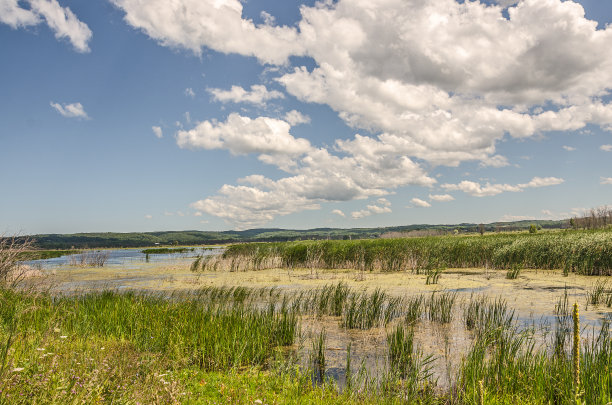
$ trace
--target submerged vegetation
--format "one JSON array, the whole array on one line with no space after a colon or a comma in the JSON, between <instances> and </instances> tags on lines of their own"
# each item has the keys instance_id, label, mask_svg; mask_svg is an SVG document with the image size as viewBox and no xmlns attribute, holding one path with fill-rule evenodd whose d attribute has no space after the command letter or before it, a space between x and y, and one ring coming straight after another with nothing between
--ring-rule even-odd
<instances>
[{"instance_id":1,"label":"submerged vegetation","mask_svg":"<svg viewBox=\"0 0 612 405\"><path fill-rule=\"evenodd\" d=\"M275 243L255 243L230 245L221 256L201 258L194 270L214 271L222 269L233 271L260 270L265 268L360 269L366 271L429 271L429 283L435 283L440 273L433 270L445 267L456 268L480 267L498 269L510 269L508 277L517 277L521 268L544 269L561 269L587 275L612 275L612 228L597 230L572 230L531 233L506 233L469 236L447 236L397 239L310 241Z\"/></svg>"}]
</instances>

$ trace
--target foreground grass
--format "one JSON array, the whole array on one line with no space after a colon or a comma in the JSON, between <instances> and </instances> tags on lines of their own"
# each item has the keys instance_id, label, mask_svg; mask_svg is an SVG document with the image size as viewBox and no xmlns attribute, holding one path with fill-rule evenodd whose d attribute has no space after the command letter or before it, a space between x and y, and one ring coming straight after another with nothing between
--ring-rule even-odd
<instances>
[{"instance_id":1,"label":"foreground grass","mask_svg":"<svg viewBox=\"0 0 612 405\"><path fill-rule=\"evenodd\" d=\"M453 294L443 293L398 300L379 290L368 293L353 291L343 284L339 284L286 297L276 289L206 288L191 293L162 297L107 292L76 297L55 297L0 288L0 404L58 403L105 403L138 404L165 403L240 403L351 404L355 403L558 404L575 403L570 337L564 312L551 345L536 349L531 330L520 331L513 324L513 313L502 300L492 301L475 297L463 306L465 326L475 332L473 346L466 355L447 391L440 391L430 376L430 356L423 356L413 342L414 327L428 320L444 326L455 302ZM387 330L388 372L372 380L351 378L351 388L339 391L332 381L314 385L312 370L297 367L288 348L294 344L299 333L299 317L307 314L334 317L345 328L369 328L394 322ZM612 400L612 336L607 322L593 341L584 341L580 356L583 399L589 404L606 404ZM319 366L325 368L325 358L319 358Z\"/></svg>"}]
</instances>

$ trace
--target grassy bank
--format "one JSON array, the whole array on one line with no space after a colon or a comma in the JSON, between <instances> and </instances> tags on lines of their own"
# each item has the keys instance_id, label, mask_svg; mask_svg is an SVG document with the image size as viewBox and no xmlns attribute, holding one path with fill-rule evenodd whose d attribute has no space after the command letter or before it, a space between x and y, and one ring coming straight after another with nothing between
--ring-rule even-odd
<instances>
[{"instance_id":1,"label":"grassy bank","mask_svg":"<svg viewBox=\"0 0 612 405\"><path fill-rule=\"evenodd\" d=\"M75 297L59 297L0 289L0 403L253 403L257 400L267 403L437 403L475 404L484 403L564 404L575 403L576 392L589 404L607 404L612 398L612 339L607 321L594 336L583 335L579 343L580 384L575 384L571 317L568 313L567 295L561 297L556 312L558 320L552 336L534 345L539 332L532 328L519 328L512 310L501 300L473 297L466 302L457 302L453 293L444 292L408 297L394 297L381 290L353 290L342 283L286 295L275 289L227 288L207 288L166 297L106 292ZM326 376L326 350L339 350L327 347L324 329L309 337L300 335L300 320L304 316L336 322L342 329L364 330L386 327L383 360L386 365L382 374L370 375L358 364L351 365L350 342L346 350L346 384L341 391ZM433 356L424 354L414 340L414 331L424 322L444 328L454 319L459 321L471 334L472 343L459 366L453 373L449 388L439 388L431 371ZM298 348L304 339L311 350L304 352ZM307 366L298 357L300 353L308 357Z\"/></svg>"},{"instance_id":2,"label":"grassy bank","mask_svg":"<svg viewBox=\"0 0 612 405\"><path fill-rule=\"evenodd\" d=\"M35 251L27 251L21 252L17 257L18 260L22 261L37 260L41 260L55 258L68 255L76 254L80 253L80 250L37 250Z\"/></svg>"},{"instance_id":3,"label":"grassy bank","mask_svg":"<svg viewBox=\"0 0 612 405\"><path fill-rule=\"evenodd\" d=\"M221 257L202 259L194 269L213 270L225 267L233 271L262 269L276 267L334 269L349 268L367 271L415 271L444 267L461 268L482 267L500 269L510 269L517 267L540 269L562 269L588 275L612 275L612 229L600 230L572 230L531 233L503 233L467 236L445 236L397 239L310 241L275 243L260 243L238 244L228 247Z\"/></svg>"}]
</instances>

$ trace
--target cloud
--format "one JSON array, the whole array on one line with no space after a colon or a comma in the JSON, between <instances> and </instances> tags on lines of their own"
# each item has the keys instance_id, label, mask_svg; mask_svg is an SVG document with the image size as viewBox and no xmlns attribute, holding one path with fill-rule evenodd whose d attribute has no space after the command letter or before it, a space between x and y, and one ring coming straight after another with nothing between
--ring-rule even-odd
<instances>
[{"instance_id":1,"label":"cloud","mask_svg":"<svg viewBox=\"0 0 612 405\"><path fill-rule=\"evenodd\" d=\"M333 211L332 209L332 214L339 215L337 216L345 217L345 216L344 212L338 209L334 209Z\"/></svg>"},{"instance_id":2,"label":"cloud","mask_svg":"<svg viewBox=\"0 0 612 405\"><path fill-rule=\"evenodd\" d=\"M31 8L33 11L44 18L47 24L55 33L57 39L67 38L72 44L75 49L79 52L85 53L90 51L88 43L92 36L92 32L86 24L80 21L68 7L61 7L56 0L30 0Z\"/></svg>"},{"instance_id":3,"label":"cloud","mask_svg":"<svg viewBox=\"0 0 612 405\"><path fill-rule=\"evenodd\" d=\"M70 118L80 118L87 119L89 118L83 107L81 103L62 104L51 102L50 101L50 105L62 115L62 116Z\"/></svg>"},{"instance_id":4,"label":"cloud","mask_svg":"<svg viewBox=\"0 0 612 405\"><path fill-rule=\"evenodd\" d=\"M214 99L223 103L231 102L236 103L249 103L262 106L270 99L284 98L284 94L275 90L270 91L263 85L252 85L250 92L241 87L233 85L230 90L223 90L215 88L208 89L208 92L212 94Z\"/></svg>"},{"instance_id":5,"label":"cloud","mask_svg":"<svg viewBox=\"0 0 612 405\"><path fill-rule=\"evenodd\" d=\"M165 46L186 48L200 55L204 48L258 58L261 63L286 65L290 56L307 56L314 62L314 68L297 65L291 69L267 70L279 75L276 79L292 95L305 102L324 104L332 108L348 125L373 134L354 141L401 156L426 160L432 164L454 166L471 159L496 168L508 164L507 159L496 153L496 145L501 139L531 137L549 131L581 130L591 123L612 131L612 105L607 98L612 80L612 52L608 49L612 38L612 26L597 30L597 22L586 19L583 7L572 1L550 0L499 1L493 5L484 2L445 0L375 0L368 2L357 0L324 1L300 8L301 18L295 27L277 26L269 13L261 14L265 23L258 25L242 16L243 8L239 0L111 0L125 12L125 21ZM221 98L240 100L253 92L236 87L237 93L216 89Z\"/></svg>"},{"instance_id":6,"label":"cloud","mask_svg":"<svg viewBox=\"0 0 612 405\"><path fill-rule=\"evenodd\" d=\"M553 130L577 130L591 122L609 129L612 124L612 106L602 101L601 96L607 94L612 76L612 55L605 42L612 40L612 28L597 30L595 22L585 19L582 7L574 2L526 0L508 10L509 19L503 17L502 8L477 2L460 2L448 0L412 1L395 0L377 1L370 8L357 1L342 0L334 3L321 3L311 8L302 7L302 20L299 25L304 46L318 65L313 69L298 67L278 79L291 94L303 101L330 105L348 125L380 133L368 143L378 148L393 148L401 153L427 160L435 164L456 165L465 160L478 160L486 164L503 165L508 163L500 155L494 159L496 142L507 136L522 138ZM504 7L512 3L504 0Z\"/></svg>"},{"instance_id":7,"label":"cloud","mask_svg":"<svg viewBox=\"0 0 612 405\"><path fill-rule=\"evenodd\" d=\"M277 216L281 216L304 210L320 209L319 205L305 198L290 194L278 189L267 191L258 189L254 187L225 185L219 190L218 195L192 203L191 207L196 210L216 216L236 225L237 229L245 229L263 224L271 221Z\"/></svg>"},{"instance_id":8,"label":"cloud","mask_svg":"<svg viewBox=\"0 0 612 405\"><path fill-rule=\"evenodd\" d=\"M313 147L306 139L292 137L290 124L284 121L267 117L249 118L233 113L223 122L204 121L191 130L182 130L177 133L177 143L182 147L227 150L234 154L256 153L262 162L275 166L289 175L274 181L261 175L251 175L239 180L240 186L224 185L215 196L208 197L193 204L193 208L211 215L220 217L241 228L263 224L279 216L310 209L317 209L323 201L345 201L385 196L398 187L408 185L432 186L436 182L416 163L404 156L397 156L392 152L353 148L345 148L343 143L339 142L330 149ZM371 208L368 212L375 212L377 208ZM259 202L255 205L249 198Z\"/></svg>"},{"instance_id":9,"label":"cloud","mask_svg":"<svg viewBox=\"0 0 612 405\"><path fill-rule=\"evenodd\" d=\"M80 21L68 7L61 7L56 0L28 0L30 8L26 9L19 6L19 0L0 0L0 22L8 25L15 29L25 27L38 25L44 20L51 30L54 32L57 39L61 39L65 38L69 40L77 52L85 53L90 51L88 44L92 36L92 32L86 24Z\"/></svg>"},{"instance_id":10,"label":"cloud","mask_svg":"<svg viewBox=\"0 0 612 405\"><path fill-rule=\"evenodd\" d=\"M444 194L436 195L429 194L430 201L431 200L441 202L445 202L452 201L455 199L452 195L448 194Z\"/></svg>"},{"instance_id":11,"label":"cloud","mask_svg":"<svg viewBox=\"0 0 612 405\"><path fill-rule=\"evenodd\" d=\"M567 146L568 145L564 145L561 147L567 151L572 152L570 151L575 151L576 149L575 147Z\"/></svg>"},{"instance_id":12,"label":"cloud","mask_svg":"<svg viewBox=\"0 0 612 405\"><path fill-rule=\"evenodd\" d=\"M226 122L205 121L200 123L194 128L190 130L180 130L177 134L177 143L181 148L226 149L235 155L253 153L299 155L305 153L311 149L310 143L306 139L293 137L290 133L291 126L286 121L265 117L260 117L253 119L232 112L228 117Z\"/></svg>"},{"instance_id":13,"label":"cloud","mask_svg":"<svg viewBox=\"0 0 612 405\"><path fill-rule=\"evenodd\" d=\"M365 209L359 211L355 211L350 214L353 219L359 219L376 214L391 213L392 211L390 207L391 203L384 198L380 198L373 204L367 205Z\"/></svg>"},{"instance_id":14,"label":"cloud","mask_svg":"<svg viewBox=\"0 0 612 405\"><path fill-rule=\"evenodd\" d=\"M162 138L163 136L162 128L158 126L152 126L152 130L157 138Z\"/></svg>"},{"instance_id":15,"label":"cloud","mask_svg":"<svg viewBox=\"0 0 612 405\"><path fill-rule=\"evenodd\" d=\"M477 197L493 196L505 192L520 192L527 188L535 188L556 185L563 183L564 179L553 177L548 177L544 178L540 177L535 177L527 183L514 185L504 184L491 184L487 182L484 186L476 182L464 180L458 184L442 184L441 187L447 190L458 190Z\"/></svg>"},{"instance_id":16,"label":"cloud","mask_svg":"<svg viewBox=\"0 0 612 405\"><path fill-rule=\"evenodd\" d=\"M289 55L300 55L305 53L295 27L275 26L271 18L266 18L266 23L259 25L254 24L252 20L242 18L243 6L239 0L179 0L175 1L159 0L110 0L113 4L125 12L125 21L131 26L140 30L164 46L187 49L200 56L204 47L223 53L235 53L247 56L253 56L263 63L280 64L286 63Z\"/></svg>"},{"instance_id":17,"label":"cloud","mask_svg":"<svg viewBox=\"0 0 612 405\"><path fill-rule=\"evenodd\" d=\"M149 220L153 218L153 216L148 214L146 216L145 214L145 219Z\"/></svg>"},{"instance_id":18,"label":"cloud","mask_svg":"<svg viewBox=\"0 0 612 405\"><path fill-rule=\"evenodd\" d=\"M426 201L423 200L418 198L412 198L410 201L414 206L424 208L431 207L431 204Z\"/></svg>"},{"instance_id":19,"label":"cloud","mask_svg":"<svg viewBox=\"0 0 612 405\"><path fill-rule=\"evenodd\" d=\"M599 149L603 151L610 152L612 151L612 145L606 144L602 145L601 145Z\"/></svg>"},{"instance_id":20,"label":"cloud","mask_svg":"<svg viewBox=\"0 0 612 405\"><path fill-rule=\"evenodd\" d=\"M535 220L536 218L532 216L511 215L506 214L502 216L499 220L499 222L510 222L528 220Z\"/></svg>"},{"instance_id":21,"label":"cloud","mask_svg":"<svg viewBox=\"0 0 612 405\"><path fill-rule=\"evenodd\" d=\"M396 188L412 184L431 186L434 182L417 162L425 161L425 168L437 165L457 166L466 161L476 161L485 166L502 167L510 162L495 149L501 140L535 137L550 131L581 131L590 123L612 132L612 105L609 98L612 79L612 25L599 30L595 21L588 20L581 5L572 1L550 0L498 1L497 5L488 2L444 0L352 0L322 1L300 7L301 18L295 26L276 26L272 15L262 15L263 25L242 17L242 4L237 0L148 0L112 0L125 14L125 21L165 46L188 49L199 55L206 49L256 57L264 66L267 75L300 101L328 106L357 133L351 138L337 140L331 147L318 148L289 134L296 121L287 116L283 119L261 117L249 119L261 126L260 132L251 121L244 123L245 134L233 131L243 123L207 121L190 130L179 132L179 145L209 149L224 148L235 154L256 153L261 161L273 165L290 175L274 181L266 178L242 186L256 192L270 193L275 202L290 196L306 199L303 204L281 204L281 208L266 210L271 217L324 201L342 201L386 195ZM465 182L447 187L479 196L492 195L548 185L534 178L534 183L513 185ZM212 89L227 102L265 103L263 87L261 93L236 86L236 90ZM271 145L278 137L298 148L287 153ZM265 133L261 148L247 139L251 134L255 140ZM309 67L304 66L299 57L290 59L294 66L288 66L290 56L307 56ZM220 192L212 198L222 201L228 195ZM268 127L266 121L278 124L277 132ZM252 207L255 220L265 218ZM248 206L237 203L236 214Z\"/></svg>"},{"instance_id":22,"label":"cloud","mask_svg":"<svg viewBox=\"0 0 612 405\"><path fill-rule=\"evenodd\" d=\"M187 88L184 90L184 94L189 97L193 98L195 97L195 93L192 88Z\"/></svg>"},{"instance_id":23,"label":"cloud","mask_svg":"<svg viewBox=\"0 0 612 405\"><path fill-rule=\"evenodd\" d=\"M612 184L612 177L600 177L600 184L604 185L608 185Z\"/></svg>"},{"instance_id":24,"label":"cloud","mask_svg":"<svg viewBox=\"0 0 612 405\"><path fill-rule=\"evenodd\" d=\"M311 122L311 118L309 116L305 115L300 112L296 110L291 110L285 114L284 119L286 121L291 125L294 126L296 125L309 123Z\"/></svg>"},{"instance_id":25,"label":"cloud","mask_svg":"<svg viewBox=\"0 0 612 405\"><path fill-rule=\"evenodd\" d=\"M32 10L23 8L18 5L19 0L0 0L0 22L1 22L10 26L14 29L38 24L40 21L39 15Z\"/></svg>"},{"instance_id":26,"label":"cloud","mask_svg":"<svg viewBox=\"0 0 612 405\"><path fill-rule=\"evenodd\" d=\"M562 184L564 181L564 179L553 177L544 177L546 178L538 177L534 177L529 183L523 184L518 184L517 186L522 189L527 188L535 188L544 187Z\"/></svg>"}]
</instances>

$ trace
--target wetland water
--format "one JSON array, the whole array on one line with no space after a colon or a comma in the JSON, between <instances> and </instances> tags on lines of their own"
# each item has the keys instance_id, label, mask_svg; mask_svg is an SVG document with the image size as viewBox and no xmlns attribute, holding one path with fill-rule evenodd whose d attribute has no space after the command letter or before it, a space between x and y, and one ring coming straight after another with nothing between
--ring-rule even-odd
<instances>
[{"instance_id":1,"label":"wetland water","mask_svg":"<svg viewBox=\"0 0 612 405\"><path fill-rule=\"evenodd\" d=\"M198 250L177 254L150 255L148 259L137 249L109 250L109 259L103 268L95 268L71 266L68 257L36 261L46 274L51 292L68 294L108 289L168 293L206 288L246 287L251 288L274 288L290 297L342 282L354 292L373 291L378 287L393 297L408 299L422 295L426 300L434 291L457 294L451 322L443 323L430 320L424 314L414 328L415 347L424 354L433 356L432 372L439 388L448 390L463 359L473 345L476 332L467 330L465 323L465 312L469 302L478 297L504 300L509 310L514 310L514 324L522 331L530 330L538 346L549 347L559 322L554 308L566 293L571 306L575 300L579 304L583 339L590 339L605 319L610 319L612 311L607 305L587 305L587 295L597 283L608 278L571 274L565 278L561 271L524 270L516 280L506 279L506 272L481 269L447 269L435 285L426 285L426 276L407 272L382 273L347 270L274 269L242 272L225 271L196 273L189 271L195 256L220 253L222 249L210 250ZM313 343L323 330L325 335L325 376L334 380L342 387L345 382L347 349L351 344L352 372L355 376L362 370L375 379L387 370L387 335L402 319L402 314L386 325L378 325L367 329L347 328L343 326L341 316L316 315L306 313L301 316L299 342L292 348L300 364L306 367L311 365Z\"/></svg>"}]
</instances>

